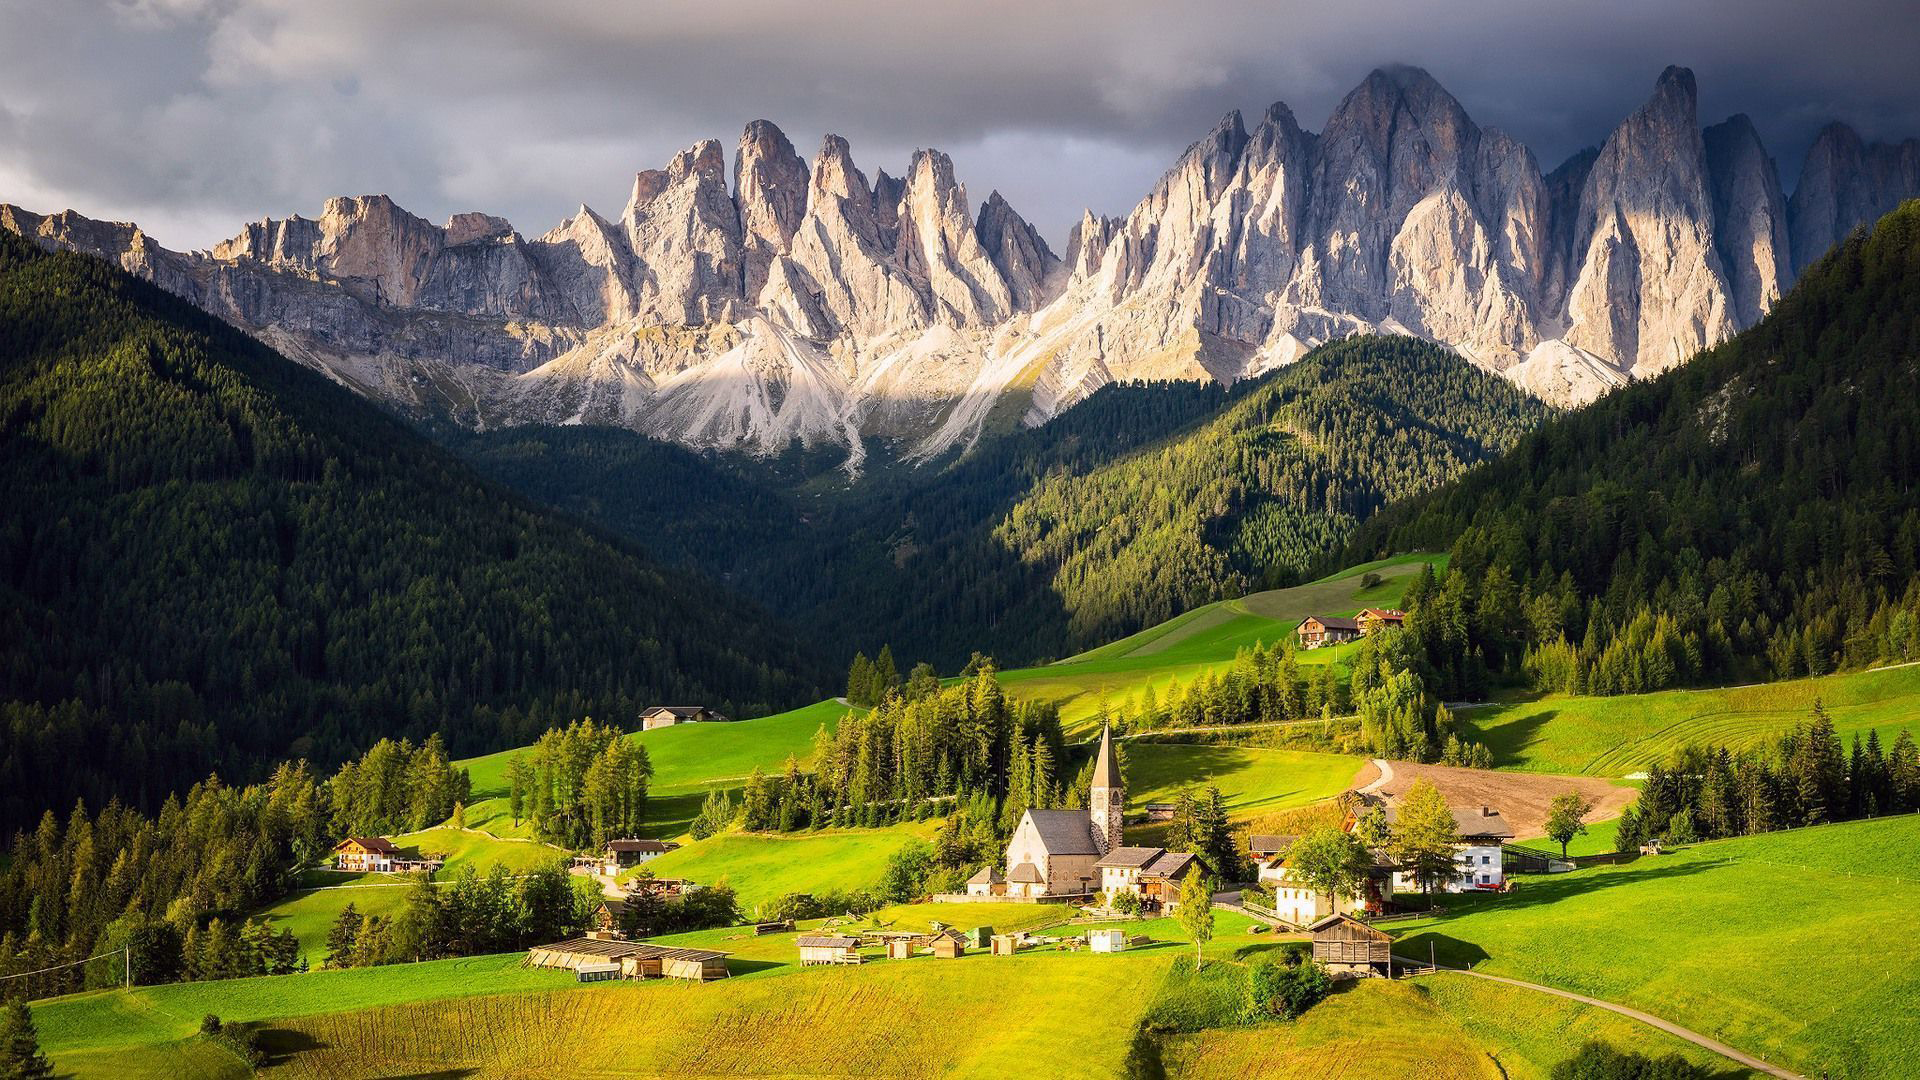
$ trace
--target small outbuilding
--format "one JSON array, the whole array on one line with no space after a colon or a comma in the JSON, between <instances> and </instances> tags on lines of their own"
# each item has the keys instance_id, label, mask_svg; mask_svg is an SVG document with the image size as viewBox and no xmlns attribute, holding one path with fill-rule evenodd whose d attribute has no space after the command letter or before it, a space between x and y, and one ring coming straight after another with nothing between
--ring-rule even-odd
<instances>
[{"instance_id":1,"label":"small outbuilding","mask_svg":"<svg viewBox=\"0 0 1920 1080\"><path fill-rule=\"evenodd\" d=\"M1016 954L1020 946L1020 936L1015 934L996 934L991 936L991 952L995 956Z\"/></svg>"},{"instance_id":2,"label":"small outbuilding","mask_svg":"<svg viewBox=\"0 0 1920 1080\"><path fill-rule=\"evenodd\" d=\"M995 935L994 927L989 926L979 926L966 932L966 937L968 944L975 948L986 949L990 948L992 939Z\"/></svg>"},{"instance_id":3,"label":"small outbuilding","mask_svg":"<svg viewBox=\"0 0 1920 1080\"><path fill-rule=\"evenodd\" d=\"M575 969L577 981L584 983L616 980L622 976L622 964L617 962L583 964Z\"/></svg>"},{"instance_id":4,"label":"small outbuilding","mask_svg":"<svg viewBox=\"0 0 1920 1080\"><path fill-rule=\"evenodd\" d=\"M1115 929L1095 929L1087 932L1087 938L1091 951L1097 953L1114 953L1124 951L1128 948L1128 938L1125 930Z\"/></svg>"},{"instance_id":5,"label":"small outbuilding","mask_svg":"<svg viewBox=\"0 0 1920 1080\"><path fill-rule=\"evenodd\" d=\"M886 939L886 956L890 959L902 959L911 958L914 954L915 938L908 936L894 936Z\"/></svg>"},{"instance_id":6,"label":"small outbuilding","mask_svg":"<svg viewBox=\"0 0 1920 1080\"><path fill-rule=\"evenodd\" d=\"M954 959L963 955L967 947L967 940L965 935L954 929L947 929L934 936L932 943L932 950L935 958Z\"/></svg>"},{"instance_id":7,"label":"small outbuilding","mask_svg":"<svg viewBox=\"0 0 1920 1080\"><path fill-rule=\"evenodd\" d=\"M1312 957L1335 974L1391 976L1391 936L1381 930L1344 913L1333 913L1315 922L1308 929L1312 936Z\"/></svg>"},{"instance_id":8,"label":"small outbuilding","mask_svg":"<svg viewBox=\"0 0 1920 1080\"><path fill-rule=\"evenodd\" d=\"M725 720L723 716L712 710L702 706L675 705L671 706L655 706L641 713L642 730L647 731L688 723L711 722Z\"/></svg>"},{"instance_id":9,"label":"small outbuilding","mask_svg":"<svg viewBox=\"0 0 1920 1080\"><path fill-rule=\"evenodd\" d=\"M581 981L596 981L607 978L648 978L667 977L698 981L708 981L728 977L727 953L709 950L670 947L626 941L611 937L590 936L532 948L527 959L528 966L574 970Z\"/></svg>"},{"instance_id":10,"label":"small outbuilding","mask_svg":"<svg viewBox=\"0 0 1920 1080\"><path fill-rule=\"evenodd\" d=\"M863 961L857 950L859 942L856 938L838 935L801 935L796 940L802 966L837 964L858 964Z\"/></svg>"}]
</instances>

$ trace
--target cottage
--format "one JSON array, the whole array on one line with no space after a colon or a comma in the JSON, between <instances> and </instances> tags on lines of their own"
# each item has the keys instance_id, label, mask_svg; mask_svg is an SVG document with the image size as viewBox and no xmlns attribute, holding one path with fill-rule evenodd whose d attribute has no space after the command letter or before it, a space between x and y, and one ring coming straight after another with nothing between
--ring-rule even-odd
<instances>
[{"instance_id":1,"label":"cottage","mask_svg":"<svg viewBox=\"0 0 1920 1080\"><path fill-rule=\"evenodd\" d=\"M642 731L649 731L678 724L704 722L715 722L725 719L720 714L701 706L656 706L641 712Z\"/></svg>"},{"instance_id":2,"label":"cottage","mask_svg":"<svg viewBox=\"0 0 1920 1080\"><path fill-rule=\"evenodd\" d=\"M611 876L633 866L640 865L678 848L678 843L653 839L621 838L608 841L603 848L601 872Z\"/></svg>"},{"instance_id":3,"label":"cottage","mask_svg":"<svg viewBox=\"0 0 1920 1080\"><path fill-rule=\"evenodd\" d=\"M1443 892L1458 893L1473 890L1496 890L1504 887L1503 845L1515 837L1499 810L1483 805L1453 812L1456 828L1461 840L1456 856L1457 875L1442 884ZM1392 875L1391 886L1395 891L1416 891L1420 886L1412 874L1397 871ZM1390 798L1385 815L1390 826L1397 820L1397 806Z\"/></svg>"},{"instance_id":4,"label":"cottage","mask_svg":"<svg viewBox=\"0 0 1920 1080\"><path fill-rule=\"evenodd\" d=\"M858 964L863 961L857 950L859 942L856 938L837 935L802 935L796 939L801 965L806 966L832 964Z\"/></svg>"},{"instance_id":5,"label":"cottage","mask_svg":"<svg viewBox=\"0 0 1920 1080\"><path fill-rule=\"evenodd\" d=\"M334 850L337 870L355 872L391 872L400 850L390 841L381 837L350 837L337 844Z\"/></svg>"},{"instance_id":6,"label":"cottage","mask_svg":"<svg viewBox=\"0 0 1920 1080\"><path fill-rule=\"evenodd\" d=\"M1360 611L1355 618L1360 625L1362 636L1378 629L1397 629L1404 625L1405 613L1399 609L1367 608Z\"/></svg>"},{"instance_id":7,"label":"cottage","mask_svg":"<svg viewBox=\"0 0 1920 1080\"><path fill-rule=\"evenodd\" d=\"M590 936L537 947L529 951L527 965L534 967L573 969L582 981L592 981L579 973L590 970L601 978L606 965L616 966L621 978L678 978L691 981L708 981L728 977L727 953L710 950L681 948L630 942L611 937Z\"/></svg>"},{"instance_id":8,"label":"cottage","mask_svg":"<svg viewBox=\"0 0 1920 1080\"><path fill-rule=\"evenodd\" d=\"M1313 649L1350 642L1361 636L1361 626L1356 619L1348 617L1315 615L1307 617L1296 627L1296 637L1300 647L1304 649Z\"/></svg>"},{"instance_id":9,"label":"cottage","mask_svg":"<svg viewBox=\"0 0 1920 1080\"><path fill-rule=\"evenodd\" d=\"M1092 783L1088 811L1029 809L1023 816L1007 848L1005 896L1027 898L1090 895L1101 882L1097 862L1121 843L1125 788L1111 747L1111 729L1103 728Z\"/></svg>"},{"instance_id":10,"label":"cottage","mask_svg":"<svg viewBox=\"0 0 1920 1080\"><path fill-rule=\"evenodd\" d=\"M970 896L1001 896L1006 894L1007 884L1005 877L994 867L983 867L966 881L966 893Z\"/></svg>"},{"instance_id":11,"label":"cottage","mask_svg":"<svg viewBox=\"0 0 1920 1080\"><path fill-rule=\"evenodd\" d=\"M1093 953L1113 953L1124 951L1128 944L1126 931L1117 929L1095 929L1087 932L1088 944Z\"/></svg>"},{"instance_id":12,"label":"cottage","mask_svg":"<svg viewBox=\"0 0 1920 1080\"><path fill-rule=\"evenodd\" d=\"M1169 852L1164 848L1120 847L1112 850L1096 864L1101 874L1101 889L1110 897L1127 892L1140 898L1144 906L1150 909L1172 911L1176 908L1181 884L1192 870L1195 857L1190 853Z\"/></svg>"},{"instance_id":13,"label":"cottage","mask_svg":"<svg viewBox=\"0 0 1920 1080\"><path fill-rule=\"evenodd\" d=\"M1326 965L1331 973L1365 976L1377 975L1391 977L1391 937L1386 933L1347 914L1334 913L1315 922L1307 928L1312 935L1312 959Z\"/></svg>"}]
</instances>

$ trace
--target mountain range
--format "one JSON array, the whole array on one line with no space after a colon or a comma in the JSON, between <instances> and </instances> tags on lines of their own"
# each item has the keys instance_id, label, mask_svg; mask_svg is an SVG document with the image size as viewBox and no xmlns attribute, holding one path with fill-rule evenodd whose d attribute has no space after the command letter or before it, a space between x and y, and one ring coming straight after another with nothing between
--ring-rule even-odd
<instances>
[{"instance_id":1,"label":"mountain range","mask_svg":"<svg viewBox=\"0 0 1920 1080\"><path fill-rule=\"evenodd\" d=\"M1827 127L1812 146L1790 199L1752 123L1741 114L1702 130L1693 74L1674 67L1601 144L1544 173L1524 144L1482 126L1424 70L1402 67L1373 71L1314 133L1278 103L1251 127L1234 111L1188 150L1125 218L1085 215L1060 254L996 191L974 210L946 154L922 149L900 177L860 171L845 140L829 135L809 165L771 122L748 124L728 169L721 143L709 139L636 176L627 206L613 219L586 208L532 240L499 217L464 212L437 226L378 196L331 198L318 218L260 219L210 251L170 252L134 226L0 205L0 225L50 246L95 253L156 282L371 398L482 430L524 423L616 425L687 445L773 453L800 444L844 446L856 472L872 439L917 462L969 447L992 425L1041 424L1111 381L1194 379L1233 382L1295 361L1317 344L1359 333L1404 333L1441 343L1553 404L1575 404L1668 368L1760 319L1804 268L1850 232L1920 191L1920 141L1869 145L1844 124Z\"/></svg>"}]
</instances>

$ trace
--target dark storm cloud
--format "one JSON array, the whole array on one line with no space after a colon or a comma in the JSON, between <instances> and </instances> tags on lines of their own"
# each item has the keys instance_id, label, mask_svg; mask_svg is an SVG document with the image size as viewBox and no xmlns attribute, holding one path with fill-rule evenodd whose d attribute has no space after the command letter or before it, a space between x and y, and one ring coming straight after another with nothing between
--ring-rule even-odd
<instances>
[{"instance_id":1,"label":"dark storm cloud","mask_svg":"<svg viewBox=\"0 0 1920 1080\"><path fill-rule=\"evenodd\" d=\"M770 117L809 155L828 130L848 136L862 169L900 171L916 146L948 150L976 203L996 186L1057 240L1083 207L1124 213L1184 146L1232 107L1251 115L1281 99L1312 129L1372 67L1394 62L1426 66L1479 121L1523 138L1546 168L1605 133L1643 99L1665 64L1687 64L1698 74L1703 124L1741 110L1753 116L1790 185L1815 130L1837 117L1880 139L1920 134L1920 27L1905 4L1886 0L1569 3L1516 0L1438 6L1409 0L1351 5L980 0L971 4L561 1L514 5L456 0L0 0L0 200L141 222L171 246L206 246L261 214L313 213L328 194L384 191L426 217L484 208L536 235L584 201L610 213L622 206L633 173L704 137L731 146L747 119Z\"/></svg>"}]
</instances>

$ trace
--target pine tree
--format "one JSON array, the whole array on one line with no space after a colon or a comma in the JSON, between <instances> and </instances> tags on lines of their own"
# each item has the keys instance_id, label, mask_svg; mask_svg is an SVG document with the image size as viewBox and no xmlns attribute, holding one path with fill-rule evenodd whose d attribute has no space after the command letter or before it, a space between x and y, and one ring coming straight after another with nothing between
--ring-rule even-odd
<instances>
[{"instance_id":1,"label":"pine tree","mask_svg":"<svg viewBox=\"0 0 1920 1080\"><path fill-rule=\"evenodd\" d=\"M865 707L875 704L873 693L875 671L872 661L862 652L857 652L850 666L847 682L846 698L850 705Z\"/></svg>"},{"instance_id":2,"label":"pine tree","mask_svg":"<svg viewBox=\"0 0 1920 1080\"><path fill-rule=\"evenodd\" d=\"M53 1074L51 1063L41 1051L37 1039L37 1033L25 1001L15 999L4 1007L4 1022L0 1024L0 1078L7 1080L48 1080Z\"/></svg>"},{"instance_id":3,"label":"pine tree","mask_svg":"<svg viewBox=\"0 0 1920 1080\"><path fill-rule=\"evenodd\" d=\"M341 911L328 933L326 940L327 953L325 961L326 967L335 968L350 966L358 940L363 920L355 905L350 902Z\"/></svg>"},{"instance_id":4,"label":"pine tree","mask_svg":"<svg viewBox=\"0 0 1920 1080\"><path fill-rule=\"evenodd\" d=\"M895 663L890 645L883 645L878 656L874 662L870 699L874 704L884 700L886 696L899 688L901 684L901 678Z\"/></svg>"}]
</instances>

